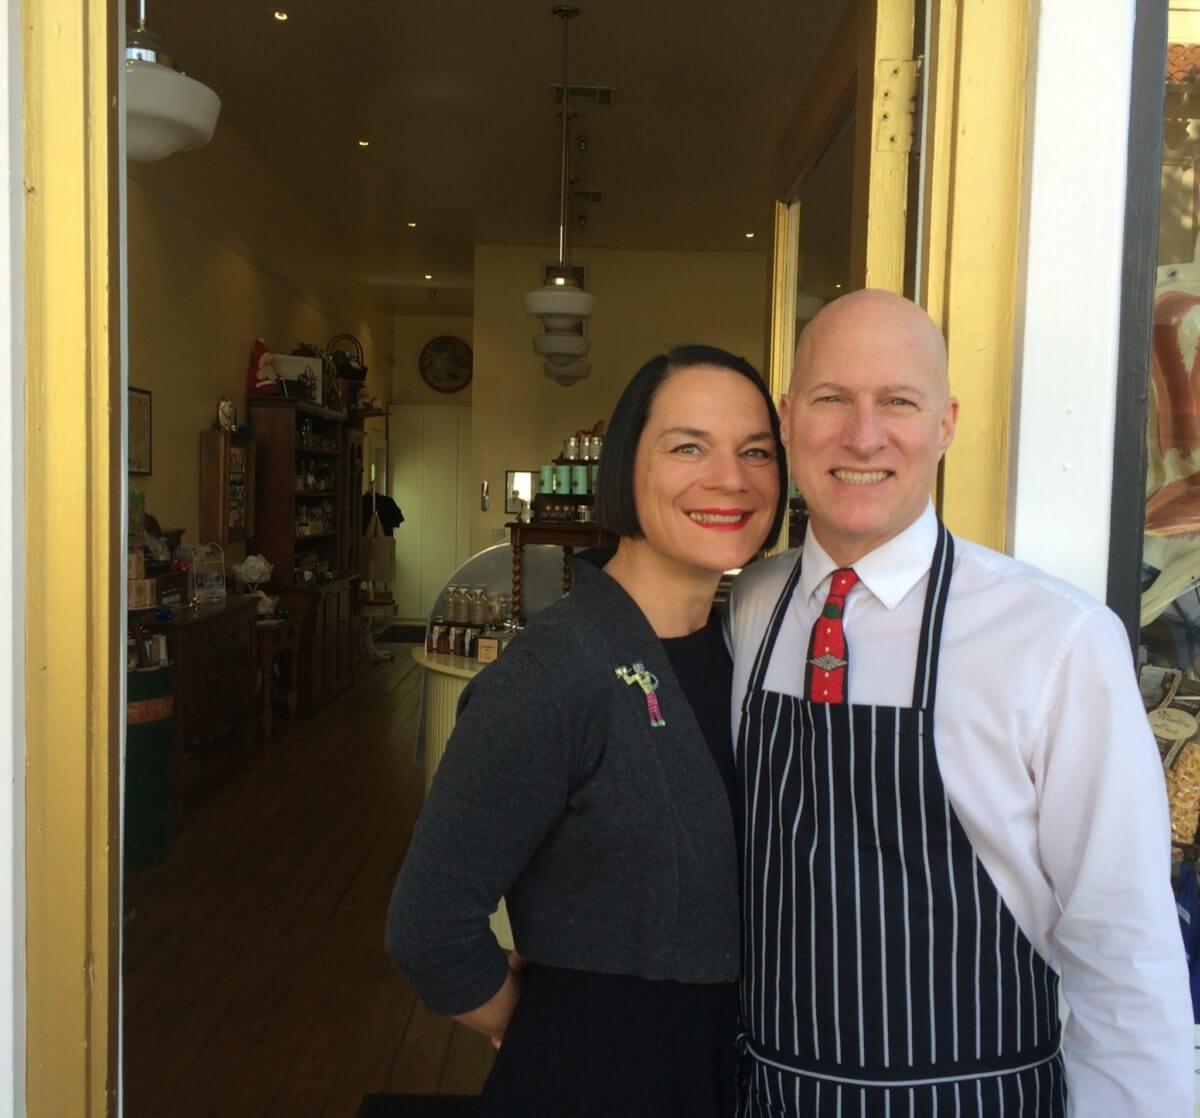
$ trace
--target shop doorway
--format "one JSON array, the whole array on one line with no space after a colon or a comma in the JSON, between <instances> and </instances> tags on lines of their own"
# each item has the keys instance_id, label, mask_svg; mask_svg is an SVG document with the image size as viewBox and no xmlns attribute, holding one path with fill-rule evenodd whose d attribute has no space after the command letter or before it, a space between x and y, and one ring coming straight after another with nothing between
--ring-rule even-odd
<instances>
[{"instance_id":1,"label":"shop doorway","mask_svg":"<svg viewBox=\"0 0 1200 1118\"><path fill-rule=\"evenodd\" d=\"M349 911L340 907L347 897L362 906L361 912L374 911L368 899L371 892L364 884L360 889L353 884L353 867L339 864L339 858L353 858L345 839L349 834L370 833L384 819L395 804L406 804L414 810L418 799L404 800L407 793L375 781L375 796L367 806L359 802L359 812L347 811L341 815L329 814L323 815L316 799L306 801L304 797L323 790L313 782L309 760L322 753L335 769L359 771L371 779L378 777L398 754L396 750L380 752L373 761L368 753L355 754L351 765L344 751L357 740L357 734L378 732L397 742L399 749L411 744L412 720L417 702L409 664L399 657L389 669L379 673L380 688L371 690L370 701L356 704L352 702L313 721L299 724L301 731L293 741L298 747L289 755L277 757L272 765L263 765L257 771L262 780L260 784L246 784L236 797L223 801L218 822L225 832L222 839L224 846L219 858L212 859L195 881L202 893L196 895L196 904L178 908L171 914L165 908L156 918L160 942L150 949L161 952L160 959L170 959L176 928L203 917L213 920L196 942L198 951L203 951L216 958L209 950L210 946L221 942L222 935L234 947L234 954L252 952L262 966L248 965L237 972L239 977L248 976L252 980L266 971L271 970L278 996L273 999L259 996L254 987L246 986L232 997L218 1004L212 997L212 983L228 977L228 971L223 975L220 965L206 971L193 971L188 981L189 998L176 998L176 1009L191 1022L187 1027L195 1035L197 1047L189 1058L173 1048L173 1035L178 1037L177 1020L168 1015L167 998L160 1007L147 1015L143 1024L153 1024L156 1043L161 1044L171 1066L178 1072L173 1090L188 1090L164 1105L160 1100L158 1112L186 1113L190 1106L199 1110L220 1100L228 1112L236 1112L237 1097L230 1093L245 1087L254 1074L255 1063L248 1061L243 1020L238 1017L234 1007L249 1008L260 1015L257 1019L258 1035L264 1036L275 1017L266 1015L291 1015L294 1021L301 1012L311 1014L307 1019L310 1026L295 1045L281 1065L283 1079L277 1080L277 1086L285 1082L309 1103L320 1095L320 1105L330 1113L335 1112L330 1082L313 1069L319 1066L316 1056L328 1056L325 1038L330 1035L320 1023L325 1012L325 1022L344 1023L353 1019L364 1034L376 1025L381 1029L396 1026L396 1021L386 1016L389 1012L385 980L381 978L374 985L376 1001L365 1000L351 995L345 979L353 973L355 967L344 956L340 965L324 966L313 965L313 971L301 973L288 972L276 959L272 964L272 954L277 948L279 940L269 937L253 938L246 935L245 928L230 922L236 910L229 902L231 892L237 892L241 901L248 903L254 898L254 887L245 881L236 878L246 863L261 854L263 838L270 829L283 836L292 835L303 840L304 848L319 864L306 866L304 858L287 859L281 847L276 860L269 863L269 871L259 865L257 880L260 885L270 885L259 897L265 906L294 903L297 907L289 911L298 911L300 906L296 898L300 896L324 898L341 911ZM849 84L862 94L854 103L858 108L852 125L856 152L863 119L862 107L868 104L874 105L878 68L881 63L898 59L914 61L911 31L913 20L911 5L882 0L878 4L850 3L846 10L853 13L853 17L848 15L834 28L838 11L829 5L814 5L804 13L805 31L811 36L811 23L822 12L826 13L830 38L823 52L813 51L804 56L807 76L825 90L824 98L844 107L844 95ZM685 215L678 220L678 226L700 227L706 217L713 222L726 221L729 227L721 234L741 238L754 231L759 248L772 247L775 264L775 287L783 283L786 275L788 254L798 251L792 249L791 229L785 217L780 217L779 208L794 205L797 197L790 193L800 180L795 174L786 189L764 188L754 204L764 210L773 199L776 207L774 231L752 216L747 220L740 211L730 217L720 206L701 207L697 212L686 211L706 195L705 178L712 165L710 159L699 159L690 169L691 190L681 193L677 201L679 212ZM542 451L535 457L509 439L512 428L522 424L539 425L544 434L544 442L548 442L551 431L556 439L564 432L559 428L564 422L560 396L553 397L553 402L534 408L526 408L516 386L524 385L522 365L506 365L508 354L516 350L507 349L498 361L493 353L488 356L506 377L511 378L514 389L507 395L517 403L504 412L506 424L485 428L476 425L473 434L474 447L480 444L480 430L486 430L489 451L496 449L510 459L505 464L513 468L526 468L538 466ZM682 256L703 250L673 247L668 249L655 249L637 262L640 267L622 278L615 266L610 272L609 288L601 289L603 269L597 266L595 270L598 297L607 298L610 306L619 306L623 287L627 290L631 305L652 303L666 289L687 271L671 254ZM770 162L771 147L789 147L804 153L804 158L809 159L817 149L824 147L814 139L819 135L828 139L830 127L836 137L838 127L844 124L845 114L826 113L807 138L797 142L795 128L787 123L787 114L800 98L805 83L792 75L793 81L777 83L776 90L777 104L785 107L774 114L779 124L750 156L753 166L763 168ZM131 192L140 195L135 205L146 204L143 212L145 244L151 247L166 243L152 222L165 217L164 211L171 211L175 196L171 191L191 172L181 164L166 167L161 178L152 183L147 179L130 187ZM459 1034L444 1032L444 1024L432 1025L411 1000L403 1028L411 1031L413 1059L418 1060L423 1046L430 1063L446 1068L447 1055L452 1049L472 1052L470 1038L454 1039ZM866 231L853 240L851 261L854 268L862 270L863 281L888 285L892 282L884 274L871 272L876 255L894 263L898 260L903 271L904 240L893 233L884 234L882 224L875 226L868 222ZM103 795L97 801L79 805L79 810L88 822L79 829L90 830L98 827L115 840L119 813L114 805L120 801L117 789L119 782L120 735L115 733L111 740L104 740L102 734L96 747L104 757L113 762L110 788L113 792L112 803L107 804ZM767 358L765 362L775 383L783 376L784 358L780 355L789 349L782 324L776 322L782 312L767 314L768 307L782 307L785 302L768 298L767 293L763 292L755 309L762 312L758 318L757 336L759 349ZM474 278L487 281L489 305L509 305L514 297L513 291L502 289L498 278L503 270L503 244L498 238L496 244L487 246L491 251L479 253L475 257ZM118 1000L115 996L108 1010L93 1011L88 1030L89 1043L97 1052L115 1052L121 1032L116 1016ZM111 916L120 912L118 877L114 863L108 863L110 874L98 873L89 882L94 911ZM579 424L603 415L612 403L612 392L595 387L599 382L599 378L570 390L576 394L569 398L580 401L571 407L580 414ZM337 1084L337 1107L347 1110L355 1093L361 1086L364 1093L374 1087L387 1085L391 1080L372 1079L373 1071L351 1062L345 1064L346 1074ZM201 73L204 57L216 58L218 53L213 44L221 36L213 34L207 41L205 36L212 34L210 29L178 22L170 38L178 37L193 44L196 60L188 63L194 72ZM720 22L733 17L726 6L714 5L697 13L698 27L691 29L697 41L683 45L695 47L704 41L725 36L729 29ZM884 213L904 212L903 191L886 196L872 186L868 193L868 203L862 210L882 222ZM229 215L243 204L253 210L253 199L233 197L238 192L227 189L213 193L214 211L206 219L211 223L218 223L222 214ZM369 866L384 879L402 853L402 839L386 855L381 849L365 855L356 865L360 868ZM655 322L639 331L621 326L629 334L634 335L637 345L646 347L661 346L663 329L674 330L681 319L669 319L667 327ZM869 184L886 179L879 154L868 153L865 162L857 159L852 168L856 184L860 183L865 175ZM623 234L613 232L611 245L597 244L592 256L598 261L616 261L618 253L640 251L638 244L621 243ZM326 896L316 889L304 892L310 869L322 880L336 880L338 872L344 871L345 898L340 893ZM642 155L642 163L634 158L626 177L612 180L623 182L627 191L632 191L632 183L639 178L646 178L645 167L655 153L653 147L644 145L633 153ZM262 795L269 787L272 795L279 796L281 789L293 789L296 794L290 802L292 808L303 808L297 816L286 815L284 801L264 807ZM470 533L473 550L478 550L478 541L483 540L490 542L491 521L481 521L473 512ZM729 64L736 70L735 63L756 74L761 85L763 72L759 60L749 56L742 57L733 49ZM414 83L423 94L436 100L439 87L436 75L421 68L424 79ZM285 268L276 268L273 278L285 293L304 286ZM242 313L245 308L245 291L232 284L228 286L229 314ZM517 337L523 349L527 349L530 330L515 310L512 314L514 325L509 328L511 334ZM187 221L188 228L180 237L175 247L180 247L190 238L200 241L206 231L203 222ZM255 264L253 251L244 244L235 244L230 237L224 241L222 247L250 263ZM452 162L456 157L454 149L448 147L435 153L425 148L420 153L420 159L435 163L440 159ZM162 252L156 263L163 276L183 258L180 252ZM108 965L107 975L115 993L118 952L114 950L107 956L101 955L100 966ZM327 59L323 52L323 44L313 41L304 46L310 54L314 73ZM143 985L132 991L131 1004L156 985L150 970L139 980ZM788 297L786 317L792 320L791 330L794 337L797 290L793 281ZM206 269L213 266L213 258L201 252L195 271L189 277L202 278ZM792 56L792 64L801 55L802 37L798 35L786 43L786 49ZM98 15L98 23L107 29L109 46L119 41L120 32ZM223 151L226 156L239 158L246 153L236 141L231 141ZM735 107L728 107L727 115L736 121L737 128L742 129L747 116ZM626 228L633 228L637 210L621 214L619 205L614 204L614 211L626 221ZM301 338L314 319L301 320L293 324L294 333ZM902 44L896 36L888 37L895 28L909 26L909 39ZM128 385L123 381L116 385L111 393L113 401L120 402ZM117 610L106 616L114 634L120 627ZM790 163L774 168L774 179L790 174ZM769 19L767 24L759 29L758 40L764 42L772 29ZM668 226L672 210L666 206L660 211L664 229ZM130 1096L126 1100L126 1113L135 1114L137 1101ZM493 137L497 144L516 146L516 138ZM112 580L115 587L124 581L118 564ZM839 74L841 79L829 78L823 85L818 81L821 73ZM761 324L770 317L772 322L770 338L766 337ZM77 888L77 883L58 882L64 893ZM211 404L216 402L202 397L206 423ZM537 248L531 255L536 268L544 251ZM520 277L530 270L522 260L516 270ZM114 493L109 503L109 512L121 505ZM624 360L613 359L612 366L618 370L625 370ZM478 474L479 454L472 454L472 469ZM205 329L202 324L193 327L192 341ZM270 1077L265 1077L255 1090L267 1090ZM245 327L247 334L253 330L252 316L247 316ZM520 68L514 66L508 81L515 82ZM322 932L309 929L305 932L320 941ZM131 303L128 308L132 324L137 308ZM119 461L124 462L125 445L119 445ZM145 290L152 293L154 276L150 276ZM302 21L294 17L303 14L296 12L291 21L294 29ZM717 322L713 329L720 329L719 316L709 316L709 320ZM687 120L687 107L679 109L683 121ZM610 193L610 202L619 201L620 191L614 191L616 199ZM93 771L103 774L106 766L98 764ZM442 1089L443 1083L439 1080L433 1083L433 1090ZM419 1080L414 1078L407 1081L410 1091ZM613 229L621 229L622 221L613 220ZM488 52L484 45L477 48L481 57ZM305 753L305 737L314 752ZM251 211L248 218L251 224L259 215ZM256 1098L261 1102L263 1096L250 1093L245 1098ZM184 18L163 13L166 20ZM350 805L355 803L354 793L348 792ZM194 428L188 433L189 441L198 432ZM292 68L289 73L304 73L309 71ZM188 296L185 290L180 300L186 305ZM687 263L694 265L698 257L689 257ZM530 148L540 150L536 138ZM756 274L761 277L766 269L759 267ZM403 816L403 811L392 811L392 816ZM470 1076L464 1076L459 1085L465 1085ZM397 799L389 801L388 793L394 793ZM343 156L339 153L336 158L340 167ZM680 128L680 134L688 134L688 128ZM168 973L165 969L158 972L159 978ZM494 390L497 395L504 395L504 389ZM49 1090L46 1084L33 1089ZM561 394L563 390L552 385L554 391ZM427 1085L431 1080L427 1077L420 1081ZM711 24L701 24L704 19L712 20ZM768 246L774 232L774 245ZM668 133L664 130L661 137L664 141ZM270 168L263 156L263 162L269 172ZM278 290L270 298L280 297ZM113 850L119 849L119 843L114 843ZM128 1065L130 1053L127 1049L126 1060ZM203 859L197 856L197 867ZM126 1042L131 1043L131 1038L127 1033ZM325 155L323 149L318 149L318 154ZM136 919L144 919L144 911ZM646 138L653 143L653 134ZM217 832L214 826L210 839ZM782 18L776 13L771 19ZM200 399L196 403L199 415ZM496 492L502 492L502 487L496 487ZM145 264L144 256L138 263ZM706 312L712 306L706 303ZM515 289L519 297L520 286ZM686 72L681 66L680 75ZM746 345L747 352L754 351ZM392 1063L392 1073L397 1065ZM451 172L449 178L457 177Z\"/></svg>"}]
</instances>

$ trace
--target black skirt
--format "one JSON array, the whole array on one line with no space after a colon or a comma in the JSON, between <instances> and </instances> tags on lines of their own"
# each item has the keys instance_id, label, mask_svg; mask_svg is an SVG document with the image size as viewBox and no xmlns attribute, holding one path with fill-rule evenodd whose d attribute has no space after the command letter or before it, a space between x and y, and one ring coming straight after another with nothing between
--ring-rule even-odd
<instances>
[{"instance_id":1,"label":"black skirt","mask_svg":"<svg viewBox=\"0 0 1200 1118\"><path fill-rule=\"evenodd\" d=\"M526 986L479 1102L478 1118L729 1118L735 1112L737 1059L735 1049L738 1003L737 984L688 984L527 965Z\"/></svg>"}]
</instances>

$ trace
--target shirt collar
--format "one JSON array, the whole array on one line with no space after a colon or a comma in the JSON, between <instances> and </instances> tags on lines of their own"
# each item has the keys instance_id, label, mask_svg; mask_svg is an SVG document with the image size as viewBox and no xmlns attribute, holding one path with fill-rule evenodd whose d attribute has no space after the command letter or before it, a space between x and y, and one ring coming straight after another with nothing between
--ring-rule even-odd
<instances>
[{"instance_id":1,"label":"shirt collar","mask_svg":"<svg viewBox=\"0 0 1200 1118\"><path fill-rule=\"evenodd\" d=\"M859 559L853 566L861 582L888 610L892 610L930 569L937 538L937 518L930 500L921 516L912 524L892 538ZM825 584L838 565L828 554L810 529L805 535L799 591L806 603Z\"/></svg>"}]
</instances>

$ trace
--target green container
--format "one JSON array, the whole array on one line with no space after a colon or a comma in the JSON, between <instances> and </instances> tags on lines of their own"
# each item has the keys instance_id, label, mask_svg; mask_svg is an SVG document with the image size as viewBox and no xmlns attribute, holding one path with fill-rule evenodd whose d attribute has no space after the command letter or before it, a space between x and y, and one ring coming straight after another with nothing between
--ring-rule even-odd
<instances>
[{"instance_id":1,"label":"green container","mask_svg":"<svg viewBox=\"0 0 1200 1118\"><path fill-rule=\"evenodd\" d=\"M171 834L172 799L171 794L171 758L174 729L171 667L127 672L127 727L124 787L123 863L126 870L135 870L161 862L167 857Z\"/></svg>"}]
</instances>

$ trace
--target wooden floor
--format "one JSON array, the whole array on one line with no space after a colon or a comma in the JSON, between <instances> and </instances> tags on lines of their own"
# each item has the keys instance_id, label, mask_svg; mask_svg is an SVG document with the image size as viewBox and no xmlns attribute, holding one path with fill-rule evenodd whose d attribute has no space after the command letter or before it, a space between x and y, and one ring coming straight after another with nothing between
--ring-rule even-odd
<instances>
[{"instance_id":1,"label":"wooden floor","mask_svg":"<svg viewBox=\"0 0 1200 1118\"><path fill-rule=\"evenodd\" d=\"M194 1115L353 1117L365 1092L477 1093L491 1067L492 1051L486 1039L425 1010L385 956L382 945L387 901L420 805L424 776L412 759L420 678L407 646L394 645L395 661L362 668L354 688L314 719L278 724L276 734L230 781L186 817L167 863L125 878L123 1093L126 1118L184 1118Z\"/></svg>"}]
</instances>

